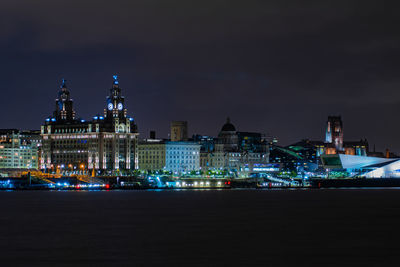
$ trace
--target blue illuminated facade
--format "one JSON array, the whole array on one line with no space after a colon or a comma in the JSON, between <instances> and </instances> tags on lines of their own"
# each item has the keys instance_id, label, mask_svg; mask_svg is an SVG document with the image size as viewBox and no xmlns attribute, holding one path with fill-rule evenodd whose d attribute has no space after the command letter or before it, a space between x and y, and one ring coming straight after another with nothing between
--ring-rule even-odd
<instances>
[{"instance_id":1,"label":"blue illuminated facade","mask_svg":"<svg viewBox=\"0 0 400 267\"><path fill-rule=\"evenodd\" d=\"M178 141L166 141L165 144L166 157L165 161L166 163L165 170L171 171L176 174L179 174L192 171L196 171L200 170L200 147L201 147L198 143L194 142Z\"/></svg>"}]
</instances>

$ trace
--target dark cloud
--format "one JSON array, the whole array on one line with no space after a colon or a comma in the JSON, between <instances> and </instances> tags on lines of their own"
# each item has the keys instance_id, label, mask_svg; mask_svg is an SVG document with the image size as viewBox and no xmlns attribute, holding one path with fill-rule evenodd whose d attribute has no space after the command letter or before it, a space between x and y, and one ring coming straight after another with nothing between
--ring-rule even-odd
<instances>
[{"instance_id":1,"label":"dark cloud","mask_svg":"<svg viewBox=\"0 0 400 267\"><path fill-rule=\"evenodd\" d=\"M344 120L345 136L349 139L367 138L381 150L387 147L400 152L398 115L400 110L399 73L400 69L399 34L400 19L396 12L395 1L199 1L75 1L13 0L0 3L0 74L2 93L0 104L1 127L38 128L45 117L51 114L60 79L64 77L68 80L78 114L83 117L89 117L102 111L113 73L120 73L121 85L127 98L129 111L136 119L142 134L146 136L149 129L155 129L163 136L167 136L170 120L189 119L191 131L216 135L228 114L240 130L259 131L275 135L285 144L304 138L322 139L326 118L330 114L341 114Z\"/></svg>"}]
</instances>

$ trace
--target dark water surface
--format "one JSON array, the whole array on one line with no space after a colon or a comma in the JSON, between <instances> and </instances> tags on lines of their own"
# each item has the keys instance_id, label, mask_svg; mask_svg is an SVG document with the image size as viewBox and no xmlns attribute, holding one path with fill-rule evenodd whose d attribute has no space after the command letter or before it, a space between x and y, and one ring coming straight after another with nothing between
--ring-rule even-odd
<instances>
[{"instance_id":1,"label":"dark water surface","mask_svg":"<svg viewBox=\"0 0 400 267\"><path fill-rule=\"evenodd\" d=\"M0 226L0 266L293 266L400 266L400 190L383 189L377 190L308 190L264 191L120 191L98 192L56 192L36 191L0 192L1 209Z\"/></svg>"}]
</instances>

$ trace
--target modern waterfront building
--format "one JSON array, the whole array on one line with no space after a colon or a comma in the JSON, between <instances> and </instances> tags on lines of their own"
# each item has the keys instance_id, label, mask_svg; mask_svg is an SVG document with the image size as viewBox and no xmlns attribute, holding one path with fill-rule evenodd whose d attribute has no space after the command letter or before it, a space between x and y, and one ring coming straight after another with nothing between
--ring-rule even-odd
<instances>
[{"instance_id":1,"label":"modern waterfront building","mask_svg":"<svg viewBox=\"0 0 400 267\"><path fill-rule=\"evenodd\" d=\"M21 131L14 129L7 129L5 130L0 130L0 169L38 169L38 152L40 148L40 135L38 135L36 131Z\"/></svg>"},{"instance_id":2,"label":"modern waterfront building","mask_svg":"<svg viewBox=\"0 0 400 267\"><path fill-rule=\"evenodd\" d=\"M355 177L378 178L400 178L400 158L383 158L363 156L340 154L333 155L326 155L320 156L324 167L332 173L342 173L343 177Z\"/></svg>"},{"instance_id":3,"label":"modern waterfront building","mask_svg":"<svg viewBox=\"0 0 400 267\"><path fill-rule=\"evenodd\" d=\"M321 155L333 155L340 154L364 156L368 156L369 147L367 139L362 139L358 141L344 141L343 127L343 123L340 116L328 116L325 137L325 141L319 141L304 139L289 146L283 147L276 145L271 146L271 162L280 163L283 169L290 170L317 170L321 165Z\"/></svg>"},{"instance_id":4,"label":"modern waterfront building","mask_svg":"<svg viewBox=\"0 0 400 267\"><path fill-rule=\"evenodd\" d=\"M106 102L106 107L103 115L95 115L92 120L88 121L76 117L76 113L73 107L73 102L64 80L62 84L56 100L53 116L47 118L44 125L41 128L41 134L43 139L42 152L40 167L43 171L49 172L99 174L105 175L128 174L133 170L138 168L138 160L136 151L137 147L137 127L133 119L128 114L117 76L114 76L113 84Z\"/></svg>"},{"instance_id":5,"label":"modern waterfront building","mask_svg":"<svg viewBox=\"0 0 400 267\"><path fill-rule=\"evenodd\" d=\"M314 146L309 144L306 140L291 145L286 147L282 147L277 145L272 145L270 152L270 162L273 163L279 164L281 169L285 171L294 171L298 172L307 171L315 171L318 167L319 159L316 155L316 150Z\"/></svg>"}]
</instances>

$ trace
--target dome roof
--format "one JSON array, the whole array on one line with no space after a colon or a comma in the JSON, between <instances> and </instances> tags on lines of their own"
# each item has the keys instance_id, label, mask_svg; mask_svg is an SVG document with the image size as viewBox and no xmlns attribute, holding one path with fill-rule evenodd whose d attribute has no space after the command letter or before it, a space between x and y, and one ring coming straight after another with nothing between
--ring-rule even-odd
<instances>
[{"instance_id":1,"label":"dome roof","mask_svg":"<svg viewBox=\"0 0 400 267\"><path fill-rule=\"evenodd\" d=\"M223 126L221 130L221 132L235 132L236 130L234 125L232 123L231 125L230 119L228 116L227 121Z\"/></svg>"}]
</instances>

